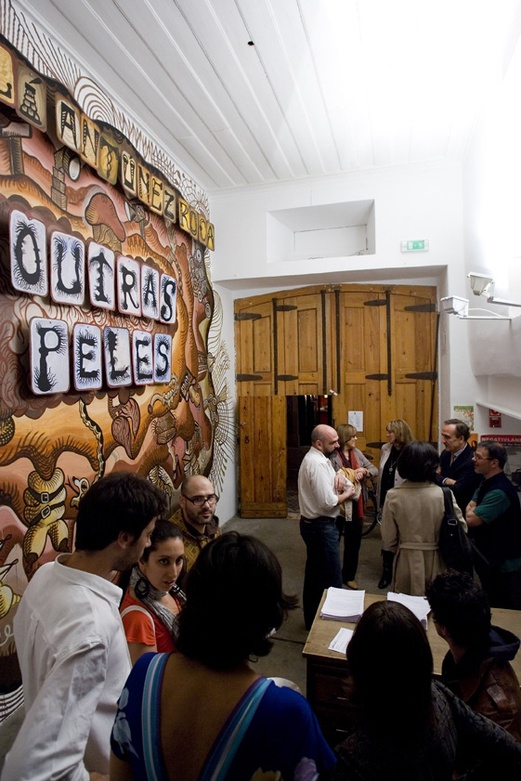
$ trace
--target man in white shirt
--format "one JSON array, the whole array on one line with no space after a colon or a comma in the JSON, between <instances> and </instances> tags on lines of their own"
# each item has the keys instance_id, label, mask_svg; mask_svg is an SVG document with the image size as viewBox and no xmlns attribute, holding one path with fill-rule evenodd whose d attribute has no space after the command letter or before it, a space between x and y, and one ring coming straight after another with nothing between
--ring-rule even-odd
<instances>
[{"instance_id":1,"label":"man in white shirt","mask_svg":"<svg viewBox=\"0 0 521 781\"><path fill-rule=\"evenodd\" d=\"M72 554L63 554L38 569L24 592L14 620L14 634L23 682L25 719L5 762L1 781L95 781L108 780L111 730L119 697L131 667L128 649L119 614L122 591L112 581L115 575L133 565L148 545L157 518L164 509L164 497L148 480L134 473L112 473L92 485L80 502L76 522L76 548Z\"/></svg>"},{"instance_id":2,"label":"man in white shirt","mask_svg":"<svg viewBox=\"0 0 521 781\"><path fill-rule=\"evenodd\" d=\"M354 486L340 473L336 474L329 457L338 447L338 435L334 428L321 424L314 428L311 435L311 447L301 463L298 476L298 494L301 517L300 522L300 533L306 545L307 553L303 592L304 621L306 629L310 629L324 590L331 586L341 588L342 582L339 537L336 521L339 505L354 493Z\"/></svg>"}]
</instances>

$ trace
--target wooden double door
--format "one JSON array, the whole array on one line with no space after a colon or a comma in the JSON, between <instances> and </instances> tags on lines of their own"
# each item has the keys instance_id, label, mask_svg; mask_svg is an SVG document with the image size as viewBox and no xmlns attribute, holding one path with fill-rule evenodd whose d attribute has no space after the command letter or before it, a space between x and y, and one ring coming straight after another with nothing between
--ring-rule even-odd
<instances>
[{"instance_id":1,"label":"wooden double door","mask_svg":"<svg viewBox=\"0 0 521 781\"><path fill-rule=\"evenodd\" d=\"M332 426L347 422L348 411L362 411L363 427L358 436L358 446L372 457L376 465L387 421L397 418L406 419L418 440L437 440L437 334L436 289L432 287L361 285L343 285L304 288L235 301L235 335L239 429L239 476L240 512L243 517L286 517L286 395L332 395Z\"/></svg>"}]
</instances>

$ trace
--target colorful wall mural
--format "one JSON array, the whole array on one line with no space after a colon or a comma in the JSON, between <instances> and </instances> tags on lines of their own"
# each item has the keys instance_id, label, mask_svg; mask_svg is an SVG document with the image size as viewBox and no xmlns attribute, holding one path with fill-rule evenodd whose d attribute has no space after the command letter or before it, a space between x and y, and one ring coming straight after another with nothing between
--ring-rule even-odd
<instances>
[{"instance_id":1,"label":"colorful wall mural","mask_svg":"<svg viewBox=\"0 0 521 781\"><path fill-rule=\"evenodd\" d=\"M209 474L219 491L232 445L232 423L225 377L230 362L220 336L222 312L209 278L209 252L215 237L205 201L187 179L169 180L169 167L153 165L115 126L89 119L66 88L36 70L6 39L0 39L0 721L21 703L20 677L12 635L12 620L25 586L40 565L74 546L74 520L79 499L93 482L112 470L134 470L148 477L167 494L172 513L176 508L180 483L187 474ZM122 180L132 165L137 177Z\"/></svg>"}]
</instances>

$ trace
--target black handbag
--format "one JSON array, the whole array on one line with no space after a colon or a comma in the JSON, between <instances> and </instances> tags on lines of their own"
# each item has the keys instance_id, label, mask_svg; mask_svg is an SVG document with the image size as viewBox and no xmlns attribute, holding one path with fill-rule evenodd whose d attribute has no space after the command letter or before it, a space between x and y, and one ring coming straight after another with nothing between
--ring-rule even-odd
<instances>
[{"instance_id":1,"label":"black handbag","mask_svg":"<svg viewBox=\"0 0 521 781\"><path fill-rule=\"evenodd\" d=\"M438 544L440 554L447 568L473 575L473 550L472 545L463 526L455 516L452 498L452 491L443 485L444 503L445 510L440 529Z\"/></svg>"}]
</instances>

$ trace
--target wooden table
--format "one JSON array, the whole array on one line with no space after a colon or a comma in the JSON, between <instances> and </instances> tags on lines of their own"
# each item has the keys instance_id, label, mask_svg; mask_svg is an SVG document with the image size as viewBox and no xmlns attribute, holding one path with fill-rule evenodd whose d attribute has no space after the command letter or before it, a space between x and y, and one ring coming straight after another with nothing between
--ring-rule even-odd
<instances>
[{"instance_id":1,"label":"wooden table","mask_svg":"<svg viewBox=\"0 0 521 781\"><path fill-rule=\"evenodd\" d=\"M320 611L326 595L325 591L303 650L303 654L307 661L307 697L316 713L325 736L332 746L341 740L350 721L348 712L349 692L346 674L347 663L344 655L329 650L329 645L341 627L354 629L356 624L320 618ZM431 614L429 614L427 634L433 655L435 675L440 675L442 662L448 650L448 644L437 634ZM521 637L521 611L492 608L492 624L512 631L516 636ZM364 607L386 599L386 595L374 595L366 593ZM511 663L521 682L521 653L518 653Z\"/></svg>"}]
</instances>

